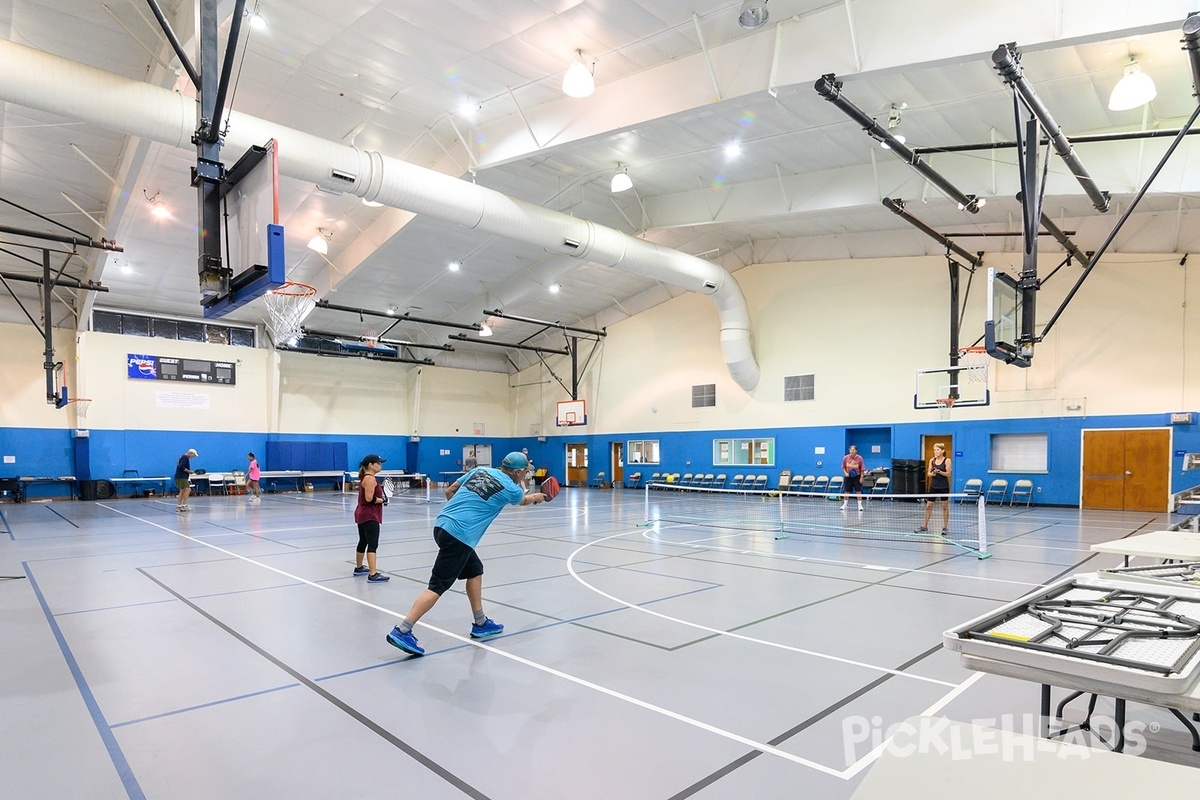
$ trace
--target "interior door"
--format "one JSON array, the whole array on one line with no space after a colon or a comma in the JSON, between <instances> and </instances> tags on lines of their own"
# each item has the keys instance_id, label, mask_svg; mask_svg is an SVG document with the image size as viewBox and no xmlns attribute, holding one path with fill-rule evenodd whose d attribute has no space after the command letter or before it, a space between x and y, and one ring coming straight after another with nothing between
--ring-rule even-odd
<instances>
[{"instance_id":1,"label":"interior door","mask_svg":"<svg viewBox=\"0 0 1200 800\"><path fill-rule=\"evenodd\" d=\"M1170 431L1163 429L1084 431L1083 452L1082 508L1161 512L1167 511L1170 462Z\"/></svg>"},{"instance_id":2,"label":"interior door","mask_svg":"<svg viewBox=\"0 0 1200 800\"><path fill-rule=\"evenodd\" d=\"M588 455L586 443L568 443L566 446L567 486L586 486L588 477L587 464Z\"/></svg>"},{"instance_id":3,"label":"interior door","mask_svg":"<svg viewBox=\"0 0 1200 800\"><path fill-rule=\"evenodd\" d=\"M1124 510L1125 431L1117 430L1103 431L1085 431L1083 441L1082 507L1091 509Z\"/></svg>"},{"instance_id":4,"label":"interior door","mask_svg":"<svg viewBox=\"0 0 1200 800\"><path fill-rule=\"evenodd\" d=\"M624 476L623 442L611 442L612 484L613 488L619 488L623 486Z\"/></svg>"}]
</instances>

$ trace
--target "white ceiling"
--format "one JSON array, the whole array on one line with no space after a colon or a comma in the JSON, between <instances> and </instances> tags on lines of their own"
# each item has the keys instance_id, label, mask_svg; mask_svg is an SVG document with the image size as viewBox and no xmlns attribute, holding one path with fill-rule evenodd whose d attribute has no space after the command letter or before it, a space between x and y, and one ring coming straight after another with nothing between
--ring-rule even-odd
<instances>
[{"instance_id":1,"label":"white ceiling","mask_svg":"<svg viewBox=\"0 0 1200 800\"><path fill-rule=\"evenodd\" d=\"M1189 60L1180 48L1180 24L1198 3L1016 0L1006 3L768 0L771 22L755 32L737 27L738 2L711 0L344 0L260 0L266 31L244 31L231 105L235 111L366 151L376 151L716 262L731 271L753 263L938 254L944 249L881 205L882 197L904 198L911 213L968 249L1021 253L1019 237L970 238L972 233L1015 231L1020 227L1016 154L1012 148L924 156L957 187L990 200L978 215L961 211L812 88L821 73L837 73L846 99L884 123L892 104L906 104L898 131L916 148L1008 142L1016 136L1012 94L993 70L990 55L999 43L1015 41L1026 77L1068 137L1180 127L1194 108ZM283 176L280 197L290 278L315 285L331 303L469 324L482 321L486 310L586 327L605 326L684 291L643 276L545 253L527 244L396 209L374 208ZM201 318L196 277L196 193L188 183L196 152L124 135L1 97L0 225L66 234L13 203L90 237L115 239L125 252L107 255L81 248L64 272L109 286L95 306ZM194 94L148 6L140 0L0 0L0 31L10 41L129 78ZM1170 142L1161 139L1076 146L1087 172L1114 198L1111 211L1099 215L1060 159L1052 158L1044 211L1086 251L1098 248ZM1188 137L1114 243L1113 250L1175 253L1200 248L1200 172L1192 167L1200 152ZM1109 112L1106 97L1132 54L1154 78L1160 94L1144 111ZM455 342L456 353L415 352L440 364L499 370L530 364L534 354ZM593 62L598 91L586 100L563 97L560 78L577 49ZM0 274L40 275L40 251L11 246L28 238L1 234ZM384 322L318 308L307 324L354 337ZM195 64L193 0L158 0ZM74 326L87 309L84 295L57 291L54 322ZM455 329L406 323L389 336L441 344ZM516 342L538 333L537 326L501 320L494 340ZM0 286L0 321L29 322L10 292ZM608 183L619 162L628 166L636 190L613 196ZM333 232L327 261L304 247L319 227ZM7 283L36 318L36 285ZM227 319L258 323L266 313L258 300ZM148 198L156 195L170 207L169 220L152 218ZM220 3L223 38L234 3ZM478 109L474 120L459 114L464 101ZM727 158L725 145L740 141L741 155ZM1041 249L1062 252L1051 239Z\"/></svg>"}]
</instances>

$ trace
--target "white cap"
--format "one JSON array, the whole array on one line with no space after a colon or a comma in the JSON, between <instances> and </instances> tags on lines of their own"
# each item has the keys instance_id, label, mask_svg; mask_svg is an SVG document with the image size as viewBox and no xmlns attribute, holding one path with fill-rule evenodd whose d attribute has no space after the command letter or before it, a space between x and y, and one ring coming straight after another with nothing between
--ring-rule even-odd
<instances>
[{"instance_id":1,"label":"white cap","mask_svg":"<svg viewBox=\"0 0 1200 800\"><path fill-rule=\"evenodd\" d=\"M190 449L184 454L190 457L198 457L198 452L194 449Z\"/></svg>"}]
</instances>

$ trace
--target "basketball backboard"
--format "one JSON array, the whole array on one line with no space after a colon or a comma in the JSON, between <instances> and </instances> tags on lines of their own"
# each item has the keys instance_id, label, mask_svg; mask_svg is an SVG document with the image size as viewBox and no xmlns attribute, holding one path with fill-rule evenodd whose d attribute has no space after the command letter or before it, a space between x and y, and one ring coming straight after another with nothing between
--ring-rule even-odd
<instances>
[{"instance_id":1,"label":"basketball backboard","mask_svg":"<svg viewBox=\"0 0 1200 800\"><path fill-rule=\"evenodd\" d=\"M916 375L916 386L914 398L914 409L947 408L947 399L952 399L948 405L956 408L965 407L986 406L990 404L990 395L988 383L988 364L984 362L962 362L957 366L917 370Z\"/></svg>"},{"instance_id":2,"label":"basketball backboard","mask_svg":"<svg viewBox=\"0 0 1200 800\"><path fill-rule=\"evenodd\" d=\"M1033 342L1021 342L1023 326L1023 312L1022 293L1015 279L1005 273L994 268L988 268L988 315L984 327L986 351L991 357L1018 366L1029 367L1033 352Z\"/></svg>"},{"instance_id":3,"label":"basketball backboard","mask_svg":"<svg viewBox=\"0 0 1200 800\"><path fill-rule=\"evenodd\" d=\"M583 425L587 425L586 404L585 400L571 400L569 401L558 401L557 406L556 426L562 427Z\"/></svg>"},{"instance_id":4,"label":"basketball backboard","mask_svg":"<svg viewBox=\"0 0 1200 800\"><path fill-rule=\"evenodd\" d=\"M279 208L277 147L272 139L265 147L253 147L229 170L221 187L224 210L225 242L224 263L231 278L224 290L203 304L205 318L220 317L283 285L286 280L284 230L278 223Z\"/></svg>"}]
</instances>

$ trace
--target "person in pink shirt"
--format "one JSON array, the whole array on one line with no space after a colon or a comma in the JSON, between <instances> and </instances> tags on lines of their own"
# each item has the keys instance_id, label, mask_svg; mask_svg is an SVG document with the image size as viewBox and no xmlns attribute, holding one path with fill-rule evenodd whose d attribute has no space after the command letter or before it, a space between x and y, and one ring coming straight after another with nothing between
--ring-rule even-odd
<instances>
[{"instance_id":1,"label":"person in pink shirt","mask_svg":"<svg viewBox=\"0 0 1200 800\"><path fill-rule=\"evenodd\" d=\"M254 453L248 453L249 463L247 474L248 491L252 494L249 499L252 503L261 501L260 483L261 471Z\"/></svg>"},{"instance_id":2,"label":"person in pink shirt","mask_svg":"<svg viewBox=\"0 0 1200 800\"><path fill-rule=\"evenodd\" d=\"M863 511L861 482L865 467L863 458L859 455L855 445L850 445L848 454L843 458L842 465L844 480L844 492L841 510L846 510L848 505L851 493L857 494L858 510Z\"/></svg>"}]
</instances>

